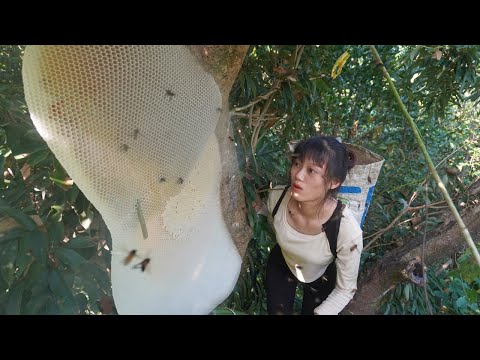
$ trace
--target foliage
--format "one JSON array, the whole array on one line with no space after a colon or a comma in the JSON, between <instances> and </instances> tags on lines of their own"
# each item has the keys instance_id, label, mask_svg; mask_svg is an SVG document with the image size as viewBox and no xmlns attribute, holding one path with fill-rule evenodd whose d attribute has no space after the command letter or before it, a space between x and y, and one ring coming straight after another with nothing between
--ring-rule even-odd
<instances>
[{"instance_id":1,"label":"foliage","mask_svg":"<svg viewBox=\"0 0 480 360\"><path fill-rule=\"evenodd\" d=\"M288 182L288 162L286 151L288 140L304 138L319 133L341 137L343 141L359 144L383 156L385 161L363 229L365 237L387 226L406 205L415 191L420 195L410 204L413 208L443 200L437 184L429 180L426 194L423 183L427 176L427 167L414 138L380 72L373 63L367 46L328 46L256 45L251 47L231 93L230 102L234 109L235 139L247 203L251 205L258 193L265 202L270 187ZM480 169L478 139L480 124L476 102L480 96L477 66L480 46L378 46L377 49L396 85L403 102L414 119L435 164L442 163L440 171L444 183L458 206L469 206L475 200L468 198L466 187L478 178ZM375 246L362 254L361 268L366 269L387 250L402 245L403 239L416 235L423 228L424 208L402 215L398 225L385 232ZM228 303L233 308L250 313L258 313L259 309L265 309L265 299L257 298L254 307L252 297L262 292L257 290L264 280L263 276L251 277L252 273L263 274L262 270L249 269L240 280ZM258 241L263 235L257 223L262 221L250 205L246 214L255 232L248 253L263 256L254 263L264 267L272 242ZM428 229L433 229L441 222L435 211L430 211ZM447 175L447 167L459 170L455 176ZM244 299L238 289L241 285L243 295L248 293ZM421 219L414 225L412 218Z\"/></svg>"},{"instance_id":2,"label":"foliage","mask_svg":"<svg viewBox=\"0 0 480 360\"><path fill-rule=\"evenodd\" d=\"M4 176L0 189L0 215L14 218L19 225L0 238L0 314L95 314L102 312L100 299L111 296L111 287L108 270L110 266L110 255L103 247L111 247L110 239L101 239L88 225L96 215L96 211L64 170L31 123L24 99L21 77L21 58L24 47L12 46L2 46L0 52L0 161Z\"/></svg>"},{"instance_id":3,"label":"foliage","mask_svg":"<svg viewBox=\"0 0 480 360\"><path fill-rule=\"evenodd\" d=\"M474 260L469 248L465 253L458 258L456 266L448 271L439 273L434 272L433 269L428 271L427 292L432 308L432 314L450 314L473 315L480 315L480 271ZM424 288L410 282L397 284L380 302L380 312L386 315L424 315L429 314ZM438 267L440 264L434 264Z\"/></svg>"}]
</instances>

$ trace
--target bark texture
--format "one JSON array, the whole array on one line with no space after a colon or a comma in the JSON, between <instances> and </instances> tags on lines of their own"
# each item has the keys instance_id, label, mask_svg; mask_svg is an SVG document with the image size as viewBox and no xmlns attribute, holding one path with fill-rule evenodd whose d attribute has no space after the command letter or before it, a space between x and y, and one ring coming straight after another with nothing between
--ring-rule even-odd
<instances>
[{"instance_id":1,"label":"bark texture","mask_svg":"<svg viewBox=\"0 0 480 360\"><path fill-rule=\"evenodd\" d=\"M389 252L382 258L365 274L359 277L358 290L353 299L341 314L368 315L375 314L382 295L390 286L400 281L405 281L401 273L414 258L421 256L423 234L407 241L403 246ZM425 248L425 263L427 267L451 257L456 253L465 250L467 245L463 236L451 213L447 210L444 214L444 222L436 229L428 233ZM480 243L480 204L466 209L461 216L475 243Z\"/></svg>"}]
</instances>

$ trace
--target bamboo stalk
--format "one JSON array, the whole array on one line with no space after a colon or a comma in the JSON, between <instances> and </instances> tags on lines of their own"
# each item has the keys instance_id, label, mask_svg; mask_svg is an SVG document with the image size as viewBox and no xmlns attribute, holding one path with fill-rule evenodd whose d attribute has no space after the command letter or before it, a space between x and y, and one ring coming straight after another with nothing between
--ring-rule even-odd
<instances>
[{"instance_id":1,"label":"bamboo stalk","mask_svg":"<svg viewBox=\"0 0 480 360\"><path fill-rule=\"evenodd\" d=\"M479 266L480 266L480 255L474 243L468 230L456 208L448 192L440 178L428 153L424 143L419 133L415 123L411 116L410 116L397 91L395 86L382 61L374 45L368 45L373 54L376 63L379 67L387 81L403 113L413 132L428 165L430 171L442 193L456 220L460 228L461 232L472 252Z\"/></svg>"}]
</instances>

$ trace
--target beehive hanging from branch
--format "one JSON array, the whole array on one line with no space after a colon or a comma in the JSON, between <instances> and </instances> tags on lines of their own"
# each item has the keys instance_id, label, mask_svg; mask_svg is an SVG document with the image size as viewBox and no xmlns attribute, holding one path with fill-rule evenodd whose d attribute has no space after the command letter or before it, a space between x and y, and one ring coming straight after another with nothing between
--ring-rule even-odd
<instances>
[{"instance_id":1,"label":"beehive hanging from branch","mask_svg":"<svg viewBox=\"0 0 480 360\"><path fill-rule=\"evenodd\" d=\"M229 85L220 84L187 46L27 46L24 57L23 74L26 101L34 124L54 154L85 195L102 215L112 235L112 291L119 314L206 314L227 297L236 283L245 246L239 234L232 236L232 230L244 225L224 217L223 179L232 177L221 166L227 162L221 139L227 138L228 127L220 123L227 118ZM239 182L231 181L232 186L240 187ZM239 47L239 55L247 50Z\"/></svg>"}]
</instances>

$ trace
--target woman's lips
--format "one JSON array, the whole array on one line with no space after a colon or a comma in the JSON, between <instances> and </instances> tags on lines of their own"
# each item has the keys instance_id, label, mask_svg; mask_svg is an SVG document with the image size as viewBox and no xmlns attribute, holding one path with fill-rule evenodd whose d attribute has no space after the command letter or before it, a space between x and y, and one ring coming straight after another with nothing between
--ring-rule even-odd
<instances>
[{"instance_id":1,"label":"woman's lips","mask_svg":"<svg viewBox=\"0 0 480 360\"><path fill-rule=\"evenodd\" d=\"M295 184L294 183L293 188L296 190L303 190L299 185Z\"/></svg>"}]
</instances>

